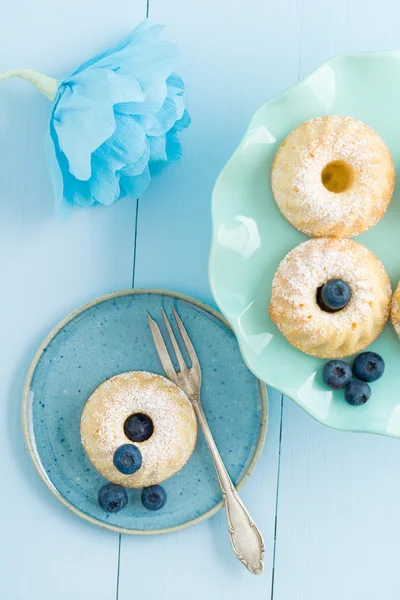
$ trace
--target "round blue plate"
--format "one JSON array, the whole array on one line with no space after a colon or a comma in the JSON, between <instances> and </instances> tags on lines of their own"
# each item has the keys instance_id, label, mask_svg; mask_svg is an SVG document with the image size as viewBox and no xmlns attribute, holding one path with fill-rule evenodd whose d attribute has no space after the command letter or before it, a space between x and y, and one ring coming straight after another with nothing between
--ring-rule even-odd
<instances>
[{"instance_id":1,"label":"round blue plate","mask_svg":"<svg viewBox=\"0 0 400 600\"><path fill-rule=\"evenodd\" d=\"M146 319L146 311L160 323L160 307L170 314L173 305L184 321L198 354L203 373L202 401L209 424L231 478L240 487L252 471L259 457L265 438L267 422L267 397L265 387L245 366L234 335L222 317L212 309L190 298L172 293L153 290L128 290L97 299L72 313L53 330L40 347L28 372L23 394L23 429L28 450L39 474L51 492L65 505L79 516L97 525L127 534L153 534L166 533L192 525L211 516L222 506L220 489L204 438L200 430L194 454L183 469L163 484L168 496L167 504L160 511L152 513L143 508L140 501L140 490L128 490L129 504L118 514L106 514L97 503L98 490L107 482L92 466L80 442L80 419L84 404L95 388L104 380L124 371L143 370L163 374Z\"/></svg>"}]
</instances>

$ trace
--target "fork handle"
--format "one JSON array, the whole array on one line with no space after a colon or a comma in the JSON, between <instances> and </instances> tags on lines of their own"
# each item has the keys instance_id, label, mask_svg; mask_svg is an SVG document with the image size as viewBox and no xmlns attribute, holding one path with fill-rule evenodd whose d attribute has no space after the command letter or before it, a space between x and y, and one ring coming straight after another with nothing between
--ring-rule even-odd
<instances>
[{"instance_id":1,"label":"fork handle","mask_svg":"<svg viewBox=\"0 0 400 600\"><path fill-rule=\"evenodd\" d=\"M263 539L261 534L248 512L240 498L233 484L225 467L211 432L198 396L191 398L193 406L202 429L215 467L221 488L227 517L230 539L232 547L236 556L247 568L252 574L259 574L263 571L264 565L264 555L265 549Z\"/></svg>"}]
</instances>

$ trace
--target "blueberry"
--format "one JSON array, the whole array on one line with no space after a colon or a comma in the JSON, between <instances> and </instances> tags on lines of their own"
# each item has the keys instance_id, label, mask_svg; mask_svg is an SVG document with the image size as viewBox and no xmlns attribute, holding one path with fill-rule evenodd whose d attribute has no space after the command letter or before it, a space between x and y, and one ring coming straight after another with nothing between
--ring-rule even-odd
<instances>
[{"instance_id":1,"label":"blueberry","mask_svg":"<svg viewBox=\"0 0 400 600\"><path fill-rule=\"evenodd\" d=\"M156 511L161 509L165 505L167 497L165 490L159 485L152 485L154 486L147 487L142 490L141 499L143 506L147 509L152 511Z\"/></svg>"},{"instance_id":2,"label":"blueberry","mask_svg":"<svg viewBox=\"0 0 400 600\"><path fill-rule=\"evenodd\" d=\"M375 352L365 352L357 356L353 364L353 374L359 379L366 382L373 382L379 379L384 374L385 364L383 358Z\"/></svg>"},{"instance_id":3,"label":"blueberry","mask_svg":"<svg viewBox=\"0 0 400 600\"><path fill-rule=\"evenodd\" d=\"M364 404L371 396L371 390L369 385L365 381L354 380L346 386L344 394L345 394L345 398L348 403L356 406Z\"/></svg>"},{"instance_id":4,"label":"blueberry","mask_svg":"<svg viewBox=\"0 0 400 600\"><path fill-rule=\"evenodd\" d=\"M345 387L350 383L352 376L352 371L350 365L346 362L342 360L331 360L324 365L322 373L323 380L326 385L331 388L337 390L341 389Z\"/></svg>"},{"instance_id":5,"label":"blueberry","mask_svg":"<svg viewBox=\"0 0 400 600\"><path fill-rule=\"evenodd\" d=\"M146 415L141 413L136 413L127 418L124 425L124 430L125 434L131 441L136 442L142 442L150 438L153 433L154 428L152 420Z\"/></svg>"},{"instance_id":6,"label":"blueberry","mask_svg":"<svg viewBox=\"0 0 400 600\"><path fill-rule=\"evenodd\" d=\"M131 444L124 444L117 449L114 455L113 460L114 465L118 471L125 475L130 475L135 473L141 468L142 464L142 455L138 447Z\"/></svg>"},{"instance_id":7,"label":"blueberry","mask_svg":"<svg viewBox=\"0 0 400 600\"><path fill-rule=\"evenodd\" d=\"M128 502L127 494L125 488L119 485L113 484L108 484L101 488L98 495L98 501L100 506L107 512L112 513L116 513L125 508Z\"/></svg>"},{"instance_id":8,"label":"blueberry","mask_svg":"<svg viewBox=\"0 0 400 600\"><path fill-rule=\"evenodd\" d=\"M327 312L337 312L347 305L351 296L351 290L347 283L339 279L335 279L329 281L317 290L317 302L321 309Z\"/></svg>"}]
</instances>

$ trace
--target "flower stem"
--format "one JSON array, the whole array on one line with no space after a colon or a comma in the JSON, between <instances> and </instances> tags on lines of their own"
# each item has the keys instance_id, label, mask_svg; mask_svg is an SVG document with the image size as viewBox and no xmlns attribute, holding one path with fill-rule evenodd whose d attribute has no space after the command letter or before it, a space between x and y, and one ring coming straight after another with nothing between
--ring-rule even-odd
<instances>
[{"instance_id":1,"label":"flower stem","mask_svg":"<svg viewBox=\"0 0 400 600\"><path fill-rule=\"evenodd\" d=\"M13 77L18 77L32 84L42 93L51 100L54 100L59 84L58 80L55 79L42 74L34 70L28 69L24 69L20 70L11 70L0 73L0 81Z\"/></svg>"}]
</instances>

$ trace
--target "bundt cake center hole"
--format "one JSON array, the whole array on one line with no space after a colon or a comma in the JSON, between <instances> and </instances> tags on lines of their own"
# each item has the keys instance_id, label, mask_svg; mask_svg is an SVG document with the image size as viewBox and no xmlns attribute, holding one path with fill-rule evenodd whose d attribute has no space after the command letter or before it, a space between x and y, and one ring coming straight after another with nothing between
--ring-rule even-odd
<instances>
[{"instance_id":1,"label":"bundt cake center hole","mask_svg":"<svg viewBox=\"0 0 400 600\"><path fill-rule=\"evenodd\" d=\"M327 190L334 193L341 193L347 190L352 186L354 178L354 172L352 167L343 161L332 161L325 166L321 174L321 179L322 183Z\"/></svg>"},{"instance_id":2,"label":"bundt cake center hole","mask_svg":"<svg viewBox=\"0 0 400 600\"><path fill-rule=\"evenodd\" d=\"M134 413L128 417L125 421L124 426L124 432L126 436L130 441L135 442L143 442L149 439L152 435L154 430L154 426L152 420L148 415L141 413Z\"/></svg>"}]
</instances>

